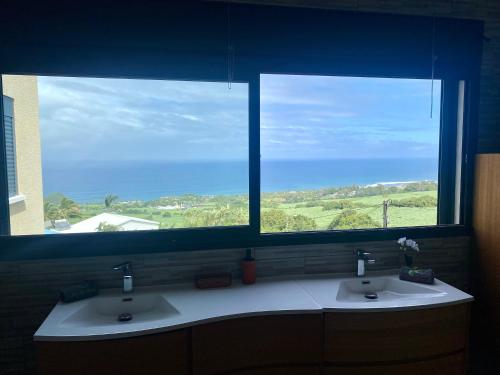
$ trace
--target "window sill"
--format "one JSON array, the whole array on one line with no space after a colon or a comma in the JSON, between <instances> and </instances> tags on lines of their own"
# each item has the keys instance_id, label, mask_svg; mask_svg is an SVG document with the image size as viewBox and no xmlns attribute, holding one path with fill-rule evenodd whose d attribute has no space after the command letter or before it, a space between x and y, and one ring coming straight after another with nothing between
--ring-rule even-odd
<instances>
[{"instance_id":1,"label":"window sill","mask_svg":"<svg viewBox=\"0 0 500 375\"><path fill-rule=\"evenodd\" d=\"M470 236L471 232L469 227L462 225L440 225L438 226L336 231L300 233L255 234L248 231L248 227L237 227L210 229L171 230L172 232L164 230L97 233L75 233L60 235L36 235L0 236L0 257L0 261L98 256L125 255L145 253L222 249L236 249L253 247L292 246L304 246L318 244L382 241L395 241L400 237L407 236L415 239L445 237ZM68 247L73 250L68 253Z\"/></svg>"},{"instance_id":2,"label":"window sill","mask_svg":"<svg viewBox=\"0 0 500 375\"><path fill-rule=\"evenodd\" d=\"M17 194L17 195L10 197L9 198L9 205L12 205L17 203L24 202L26 199L25 195L21 194Z\"/></svg>"}]
</instances>

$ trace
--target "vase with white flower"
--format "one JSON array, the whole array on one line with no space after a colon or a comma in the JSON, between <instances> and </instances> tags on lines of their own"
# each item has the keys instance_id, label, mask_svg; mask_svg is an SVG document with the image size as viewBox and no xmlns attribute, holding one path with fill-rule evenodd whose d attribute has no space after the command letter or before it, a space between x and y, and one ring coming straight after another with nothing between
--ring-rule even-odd
<instances>
[{"instance_id":1,"label":"vase with white flower","mask_svg":"<svg viewBox=\"0 0 500 375\"><path fill-rule=\"evenodd\" d=\"M400 249L403 253L405 260L406 266L410 268L413 268L413 256L417 254L420 251L419 246L417 242L411 239L407 239L406 237L401 237L403 238L398 239L397 243L399 244Z\"/></svg>"}]
</instances>

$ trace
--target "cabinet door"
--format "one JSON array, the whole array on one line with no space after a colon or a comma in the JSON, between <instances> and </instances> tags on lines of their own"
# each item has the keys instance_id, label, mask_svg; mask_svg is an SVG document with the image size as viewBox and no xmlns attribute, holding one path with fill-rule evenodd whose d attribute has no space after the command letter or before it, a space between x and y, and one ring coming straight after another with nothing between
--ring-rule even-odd
<instances>
[{"instance_id":1,"label":"cabinet door","mask_svg":"<svg viewBox=\"0 0 500 375\"><path fill-rule=\"evenodd\" d=\"M347 313L325 313L325 361L332 363L364 363L419 360L463 350L466 346L468 327L468 305L463 304L448 307L420 310L383 312Z\"/></svg>"},{"instance_id":2,"label":"cabinet door","mask_svg":"<svg viewBox=\"0 0 500 375\"><path fill-rule=\"evenodd\" d=\"M107 374L133 375L142 374L154 375L159 374L183 375L188 374L188 336L185 330L159 334L121 339L97 341L69 342L41 342L37 343L39 371L41 375L84 375Z\"/></svg>"},{"instance_id":3,"label":"cabinet door","mask_svg":"<svg viewBox=\"0 0 500 375\"><path fill-rule=\"evenodd\" d=\"M241 370L237 370L229 374L233 375L321 375L320 368L319 366L303 366L305 367L295 366L291 367L287 366L288 367L270 367L256 368Z\"/></svg>"},{"instance_id":4,"label":"cabinet door","mask_svg":"<svg viewBox=\"0 0 500 375\"><path fill-rule=\"evenodd\" d=\"M459 353L441 358L425 361L402 364L387 365L357 366L329 366L324 368L323 375L435 375L465 375L465 362L463 353Z\"/></svg>"},{"instance_id":5,"label":"cabinet door","mask_svg":"<svg viewBox=\"0 0 500 375\"><path fill-rule=\"evenodd\" d=\"M193 371L194 375L216 374L226 372L272 367L319 366L322 352L322 314L311 314L309 315L291 315L267 316L235 319L198 326L192 329ZM271 368L267 373L273 373Z\"/></svg>"}]
</instances>

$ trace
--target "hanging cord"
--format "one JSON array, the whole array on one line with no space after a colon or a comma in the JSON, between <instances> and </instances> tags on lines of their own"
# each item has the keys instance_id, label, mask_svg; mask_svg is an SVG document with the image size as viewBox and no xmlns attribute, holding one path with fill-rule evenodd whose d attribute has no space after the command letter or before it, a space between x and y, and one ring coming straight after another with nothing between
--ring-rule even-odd
<instances>
[{"instance_id":1,"label":"hanging cord","mask_svg":"<svg viewBox=\"0 0 500 375\"><path fill-rule=\"evenodd\" d=\"M436 25L436 18L434 13L433 17L432 36L431 67L431 95L430 112L430 116L431 120L433 118L434 96L434 83L435 69L435 65L437 58L435 54L435 47Z\"/></svg>"},{"instance_id":2,"label":"hanging cord","mask_svg":"<svg viewBox=\"0 0 500 375\"><path fill-rule=\"evenodd\" d=\"M232 82L234 78L234 64L235 60L234 53L234 47L232 42L231 23L231 4L227 2L227 73L228 89L232 89Z\"/></svg>"}]
</instances>

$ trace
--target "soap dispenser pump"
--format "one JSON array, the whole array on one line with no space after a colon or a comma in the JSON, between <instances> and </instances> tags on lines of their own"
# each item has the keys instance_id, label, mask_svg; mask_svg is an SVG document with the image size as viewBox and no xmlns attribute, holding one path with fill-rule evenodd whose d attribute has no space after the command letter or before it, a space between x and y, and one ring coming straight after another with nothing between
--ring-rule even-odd
<instances>
[{"instance_id":1,"label":"soap dispenser pump","mask_svg":"<svg viewBox=\"0 0 500 375\"><path fill-rule=\"evenodd\" d=\"M246 255L243 259L241 263L242 269L242 282L245 284L251 284L255 283L256 279L256 263L255 259L252 255L252 249L247 249L246 251Z\"/></svg>"}]
</instances>

